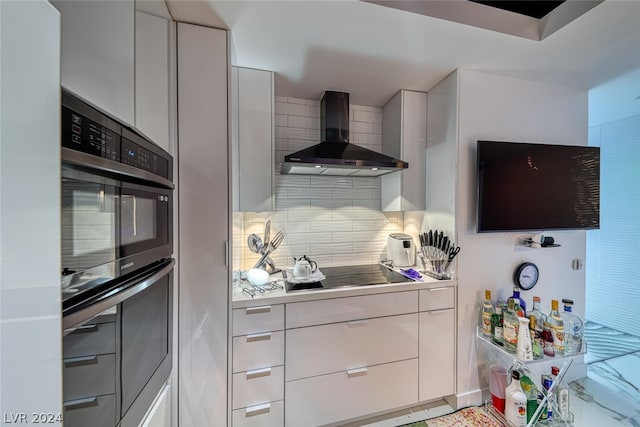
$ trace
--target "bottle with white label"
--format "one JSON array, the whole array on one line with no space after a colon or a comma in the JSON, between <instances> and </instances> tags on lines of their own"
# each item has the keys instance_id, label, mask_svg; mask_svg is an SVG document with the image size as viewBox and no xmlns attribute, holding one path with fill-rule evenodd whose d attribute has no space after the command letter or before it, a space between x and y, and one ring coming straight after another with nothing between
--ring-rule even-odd
<instances>
[{"instance_id":1,"label":"bottle with white label","mask_svg":"<svg viewBox=\"0 0 640 427\"><path fill-rule=\"evenodd\" d=\"M505 418L515 427L525 427L527 424L527 397L520 384L520 373L515 370L512 373L512 380L505 390Z\"/></svg>"},{"instance_id":2,"label":"bottle with white label","mask_svg":"<svg viewBox=\"0 0 640 427\"><path fill-rule=\"evenodd\" d=\"M485 290L485 298L483 302L482 311L482 332L484 336L491 337L491 317L495 310L493 304L491 300L491 290Z\"/></svg>"},{"instance_id":3,"label":"bottle with white label","mask_svg":"<svg viewBox=\"0 0 640 427\"><path fill-rule=\"evenodd\" d=\"M555 387L555 392L554 392L557 403L558 411L558 416L563 420L568 421L570 416L569 388L564 382L560 381ZM559 375L559 368L553 365L551 368L552 375L555 382L560 380L556 377Z\"/></svg>"}]
</instances>

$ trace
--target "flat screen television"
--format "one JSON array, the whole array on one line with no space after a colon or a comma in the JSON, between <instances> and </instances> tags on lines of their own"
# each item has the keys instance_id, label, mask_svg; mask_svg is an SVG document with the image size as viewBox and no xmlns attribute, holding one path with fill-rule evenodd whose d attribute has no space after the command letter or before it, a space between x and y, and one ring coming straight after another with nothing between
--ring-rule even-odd
<instances>
[{"instance_id":1,"label":"flat screen television","mask_svg":"<svg viewBox=\"0 0 640 427\"><path fill-rule=\"evenodd\" d=\"M478 187L477 210L477 232L568 230L573 229L599 229L600 203L600 147L576 146L477 140L477 179Z\"/></svg>"}]
</instances>

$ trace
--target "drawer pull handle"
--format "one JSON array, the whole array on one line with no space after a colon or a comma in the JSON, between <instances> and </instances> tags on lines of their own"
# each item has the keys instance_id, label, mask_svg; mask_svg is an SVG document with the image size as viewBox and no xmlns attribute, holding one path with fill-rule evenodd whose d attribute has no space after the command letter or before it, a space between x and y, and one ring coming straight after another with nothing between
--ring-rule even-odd
<instances>
[{"instance_id":1,"label":"drawer pull handle","mask_svg":"<svg viewBox=\"0 0 640 427\"><path fill-rule=\"evenodd\" d=\"M368 369L365 367L361 368L359 368L348 370L346 371L349 378L366 375L368 373Z\"/></svg>"},{"instance_id":2,"label":"drawer pull handle","mask_svg":"<svg viewBox=\"0 0 640 427\"><path fill-rule=\"evenodd\" d=\"M94 332L98 331L98 324L90 324L81 326L73 328L72 328L68 330L69 334L78 334Z\"/></svg>"},{"instance_id":3,"label":"drawer pull handle","mask_svg":"<svg viewBox=\"0 0 640 427\"><path fill-rule=\"evenodd\" d=\"M363 320L358 320L348 321L347 324L350 327L352 327L366 325L368 321L367 319L361 319Z\"/></svg>"},{"instance_id":4,"label":"drawer pull handle","mask_svg":"<svg viewBox=\"0 0 640 427\"><path fill-rule=\"evenodd\" d=\"M64 359L64 364L65 368L89 365L94 364L98 364L98 355L90 356Z\"/></svg>"},{"instance_id":5,"label":"drawer pull handle","mask_svg":"<svg viewBox=\"0 0 640 427\"><path fill-rule=\"evenodd\" d=\"M451 289L448 287L439 287L437 288L430 288L427 290L432 291L439 291Z\"/></svg>"},{"instance_id":6,"label":"drawer pull handle","mask_svg":"<svg viewBox=\"0 0 640 427\"><path fill-rule=\"evenodd\" d=\"M245 411L245 416L247 417L254 416L270 412L271 405L272 404L268 403L266 404L256 405L251 407L247 407Z\"/></svg>"},{"instance_id":7,"label":"drawer pull handle","mask_svg":"<svg viewBox=\"0 0 640 427\"><path fill-rule=\"evenodd\" d=\"M271 375L271 368L264 368L262 369L252 370L246 372L246 379L251 379L260 377L269 376Z\"/></svg>"},{"instance_id":8,"label":"drawer pull handle","mask_svg":"<svg viewBox=\"0 0 640 427\"><path fill-rule=\"evenodd\" d=\"M97 397L89 397L91 398L86 398L69 401L63 402L63 406L66 411L98 406L98 402Z\"/></svg>"},{"instance_id":9,"label":"drawer pull handle","mask_svg":"<svg viewBox=\"0 0 640 427\"><path fill-rule=\"evenodd\" d=\"M248 335L246 337L246 342L262 341L269 340L271 339L271 335L272 335L269 331L268 333L264 333Z\"/></svg>"},{"instance_id":10,"label":"drawer pull handle","mask_svg":"<svg viewBox=\"0 0 640 427\"><path fill-rule=\"evenodd\" d=\"M271 306L269 305L267 306L250 307L246 308L246 314L248 315L252 314L267 313L271 311Z\"/></svg>"}]
</instances>

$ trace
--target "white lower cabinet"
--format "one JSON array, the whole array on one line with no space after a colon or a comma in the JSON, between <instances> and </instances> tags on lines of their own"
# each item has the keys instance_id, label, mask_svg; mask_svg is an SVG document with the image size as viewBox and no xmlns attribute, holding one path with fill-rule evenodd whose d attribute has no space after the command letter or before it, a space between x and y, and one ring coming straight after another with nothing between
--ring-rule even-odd
<instances>
[{"instance_id":1,"label":"white lower cabinet","mask_svg":"<svg viewBox=\"0 0 640 427\"><path fill-rule=\"evenodd\" d=\"M233 345L232 416L233 426L316 426L343 422L421 403L455 393L455 286L437 288L328 299L235 309L233 315Z\"/></svg>"},{"instance_id":2,"label":"white lower cabinet","mask_svg":"<svg viewBox=\"0 0 640 427\"><path fill-rule=\"evenodd\" d=\"M284 330L284 305L259 306L233 310L233 321L232 372L232 426L237 427L275 427L284 425Z\"/></svg>"},{"instance_id":3,"label":"white lower cabinet","mask_svg":"<svg viewBox=\"0 0 640 427\"><path fill-rule=\"evenodd\" d=\"M275 427L284 425L284 401L276 401L236 410L232 411L232 422L234 427Z\"/></svg>"},{"instance_id":4,"label":"white lower cabinet","mask_svg":"<svg viewBox=\"0 0 640 427\"><path fill-rule=\"evenodd\" d=\"M455 393L456 378L455 373L455 363L456 359L455 348L456 333L455 322L455 287L449 286L443 286L420 290L419 295L419 358L420 362L419 373L419 401L425 401L435 399Z\"/></svg>"},{"instance_id":5,"label":"white lower cabinet","mask_svg":"<svg viewBox=\"0 0 640 427\"><path fill-rule=\"evenodd\" d=\"M286 384L286 402L285 425L290 427L317 426L417 403L418 381L416 374L418 367L418 359L411 359L381 365L371 366L288 382Z\"/></svg>"}]
</instances>

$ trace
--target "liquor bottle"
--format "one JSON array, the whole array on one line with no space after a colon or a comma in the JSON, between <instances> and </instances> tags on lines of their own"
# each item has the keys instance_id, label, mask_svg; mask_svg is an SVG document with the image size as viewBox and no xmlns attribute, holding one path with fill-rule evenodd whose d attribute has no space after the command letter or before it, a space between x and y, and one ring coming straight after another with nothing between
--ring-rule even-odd
<instances>
[{"instance_id":1,"label":"liquor bottle","mask_svg":"<svg viewBox=\"0 0 640 427\"><path fill-rule=\"evenodd\" d=\"M539 392L533 381L525 374L523 374L520 379L520 384L527 398L526 414L527 414L526 420L528 424L537 409L538 405L539 407L538 398Z\"/></svg>"},{"instance_id":2,"label":"liquor bottle","mask_svg":"<svg viewBox=\"0 0 640 427\"><path fill-rule=\"evenodd\" d=\"M546 317L540 310L540 297L534 295L533 300L533 305L532 309L528 314L530 321L529 328L530 326L530 333L532 341L533 360L538 360L543 358L544 341L543 336L545 317Z\"/></svg>"},{"instance_id":3,"label":"liquor bottle","mask_svg":"<svg viewBox=\"0 0 640 427\"><path fill-rule=\"evenodd\" d=\"M522 361L529 361L533 360L532 347L532 343L529 331L529 319L525 317L518 317L519 323L518 339L517 343L516 354L517 358Z\"/></svg>"},{"instance_id":4,"label":"liquor bottle","mask_svg":"<svg viewBox=\"0 0 640 427\"><path fill-rule=\"evenodd\" d=\"M482 309L482 332L484 336L491 337L491 316L495 312L493 304L491 300L491 290L485 290L485 298L483 302Z\"/></svg>"},{"instance_id":5,"label":"liquor bottle","mask_svg":"<svg viewBox=\"0 0 640 427\"><path fill-rule=\"evenodd\" d=\"M564 324L563 320L558 311L558 300L551 300L551 311L547 318L547 323L551 332L553 339L553 345L554 351L556 355L564 355Z\"/></svg>"},{"instance_id":6,"label":"liquor bottle","mask_svg":"<svg viewBox=\"0 0 640 427\"><path fill-rule=\"evenodd\" d=\"M511 422L514 427L525 427L527 423L527 397L520 384L520 373L515 370L512 373L512 380L505 390L505 416L507 420Z\"/></svg>"},{"instance_id":7,"label":"liquor bottle","mask_svg":"<svg viewBox=\"0 0 640 427\"><path fill-rule=\"evenodd\" d=\"M525 300L521 298L520 293L518 287L514 287L513 292L512 298L517 299L519 302L519 304L523 311L526 313L526 304Z\"/></svg>"},{"instance_id":8,"label":"liquor bottle","mask_svg":"<svg viewBox=\"0 0 640 427\"><path fill-rule=\"evenodd\" d=\"M554 394L557 404L557 410L556 417L560 417L561 419L566 421L569 420L569 414L570 410L569 405L569 388L564 382L560 381L557 377L559 373L560 369L556 366L552 366L551 371L553 379L553 382L558 382L554 388Z\"/></svg>"},{"instance_id":9,"label":"liquor bottle","mask_svg":"<svg viewBox=\"0 0 640 427\"><path fill-rule=\"evenodd\" d=\"M543 421L543 424L552 424L554 415L553 410L554 406L550 400L555 399L554 392L549 393L549 390L552 385L553 381L553 376L548 374L541 374L541 383L544 390L543 392L547 397L547 403L545 403L545 407L543 409L543 414L540 419Z\"/></svg>"},{"instance_id":10,"label":"liquor bottle","mask_svg":"<svg viewBox=\"0 0 640 427\"><path fill-rule=\"evenodd\" d=\"M496 304L495 311L491 317L491 333L492 341L496 344L502 346L503 344L503 306L499 304Z\"/></svg>"},{"instance_id":11,"label":"liquor bottle","mask_svg":"<svg viewBox=\"0 0 640 427\"><path fill-rule=\"evenodd\" d=\"M517 348L517 343L519 324L518 316L515 310L516 300L509 298L507 310L503 314L503 341L505 350L511 353L515 353Z\"/></svg>"},{"instance_id":12,"label":"liquor bottle","mask_svg":"<svg viewBox=\"0 0 640 427\"><path fill-rule=\"evenodd\" d=\"M564 310L561 314L564 324L564 339L565 355L572 355L580 352L582 346L583 332L583 323L581 319L572 312L573 301L569 299L563 299Z\"/></svg>"}]
</instances>

